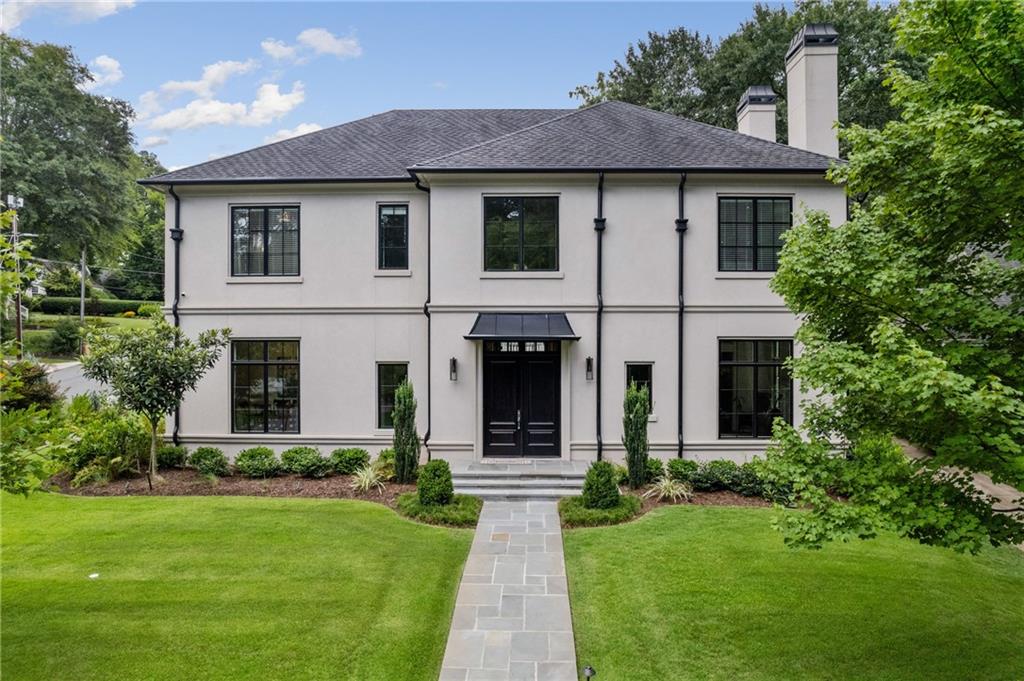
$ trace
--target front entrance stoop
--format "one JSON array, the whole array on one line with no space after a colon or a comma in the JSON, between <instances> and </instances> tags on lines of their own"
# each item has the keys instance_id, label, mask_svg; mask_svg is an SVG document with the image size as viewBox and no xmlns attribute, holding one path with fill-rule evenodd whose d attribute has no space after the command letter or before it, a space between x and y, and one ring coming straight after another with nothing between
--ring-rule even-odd
<instances>
[{"instance_id":1,"label":"front entrance stoop","mask_svg":"<svg viewBox=\"0 0 1024 681\"><path fill-rule=\"evenodd\" d=\"M578 677L560 526L556 503L552 501L524 501L506 502L489 500L484 503L460 585L439 681L576 681Z\"/></svg>"},{"instance_id":2,"label":"front entrance stoop","mask_svg":"<svg viewBox=\"0 0 1024 681\"><path fill-rule=\"evenodd\" d=\"M486 500L505 501L549 501L580 494L589 463L557 460L532 459L512 459L508 460L489 460L469 462L451 462L453 481L456 493L478 496Z\"/></svg>"}]
</instances>

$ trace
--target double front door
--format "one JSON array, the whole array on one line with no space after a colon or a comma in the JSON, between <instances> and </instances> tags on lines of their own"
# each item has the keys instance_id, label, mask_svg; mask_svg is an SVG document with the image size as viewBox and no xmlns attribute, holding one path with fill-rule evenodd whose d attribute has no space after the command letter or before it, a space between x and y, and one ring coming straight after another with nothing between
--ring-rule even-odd
<instances>
[{"instance_id":1,"label":"double front door","mask_svg":"<svg viewBox=\"0 0 1024 681\"><path fill-rule=\"evenodd\" d=\"M560 456L560 350L558 341L484 341L483 382L484 456L518 456L523 457Z\"/></svg>"}]
</instances>

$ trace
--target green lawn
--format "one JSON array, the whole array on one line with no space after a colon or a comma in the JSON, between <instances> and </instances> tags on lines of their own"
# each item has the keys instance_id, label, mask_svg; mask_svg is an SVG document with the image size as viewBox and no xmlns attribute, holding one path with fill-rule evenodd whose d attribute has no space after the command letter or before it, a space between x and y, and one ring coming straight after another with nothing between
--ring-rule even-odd
<instances>
[{"instance_id":1,"label":"green lawn","mask_svg":"<svg viewBox=\"0 0 1024 681\"><path fill-rule=\"evenodd\" d=\"M1015 549L988 550L976 558L893 538L827 547L820 551L791 551L770 527L771 510L682 506L660 509L630 524L606 528L566 531L564 540L579 664L592 664L602 679L656 680L725 679L733 680L860 679L874 681L901 679L1010 681L1024 679L1024 554Z\"/></svg>"},{"instance_id":2,"label":"green lawn","mask_svg":"<svg viewBox=\"0 0 1024 681\"><path fill-rule=\"evenodd\" d=\"M2 665L5 678L22 680L159 679L437 679L458 583L473 533L414 524L381 505L355 501L228 497L88 498L36 495L26 500L4 495L2 512Z\"/></svg>"},{"instance_id":3,"label":"green lawn","mask_svg":"<svg viewBox=\"0 0 1024 681\"><path fill-rule=\"evenodd\" d=\"M86 323L95 323L105 326L117 328L144 328L152 325L152 320L147 317L97 316L86 315L85 319ZM51 328L60 320L64 318L70 318L77 321L78 315L71 316L32 312L29 316L28 324L42 327Z\"/></svg>"}]
</instances>

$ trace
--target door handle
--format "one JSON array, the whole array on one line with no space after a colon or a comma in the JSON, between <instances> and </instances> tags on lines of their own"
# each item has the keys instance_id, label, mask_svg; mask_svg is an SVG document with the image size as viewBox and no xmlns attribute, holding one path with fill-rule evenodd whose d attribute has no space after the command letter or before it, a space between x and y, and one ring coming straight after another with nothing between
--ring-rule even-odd
<instances>
[{"instance_id":1,"label":"door handle","mask_svg":"<svg viewBox=\"0 0 1024 681\"><path fill-rule=\"evenodd\" d=\"M516 422L516 429L517 431L521 429L521 410L517 409Z\"/></svg>"}]
</instances>

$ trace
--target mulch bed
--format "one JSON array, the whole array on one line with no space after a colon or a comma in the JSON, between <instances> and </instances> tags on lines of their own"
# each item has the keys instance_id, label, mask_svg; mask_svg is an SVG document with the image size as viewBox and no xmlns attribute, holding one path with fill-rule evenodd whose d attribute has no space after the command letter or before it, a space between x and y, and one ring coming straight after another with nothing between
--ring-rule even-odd
<instances>
[{"instance_id":1,"label":"mulch bed","mask_svg":"<svg viewBox=\"0 0 1024 681\"><path fill-rule=\"evenodd\" d=\"M138 475L109 482L88 483L76 488L70 485L70 477L62 474L50 480L62 493L81 496L251 496L355 499L379 503L395 509L397 496L416 489L415 485L409 484L386 483L383 495L374 491L368 494L357 492L351 488L352 476L332 476L320 479L313 479L292 475L286 475L265 479L252 479L237 475L227 476L211 480L192 470L160 470L161 481L155 481L153 490L149 489L145 475Z\"/></svg>"}]
</instances>

